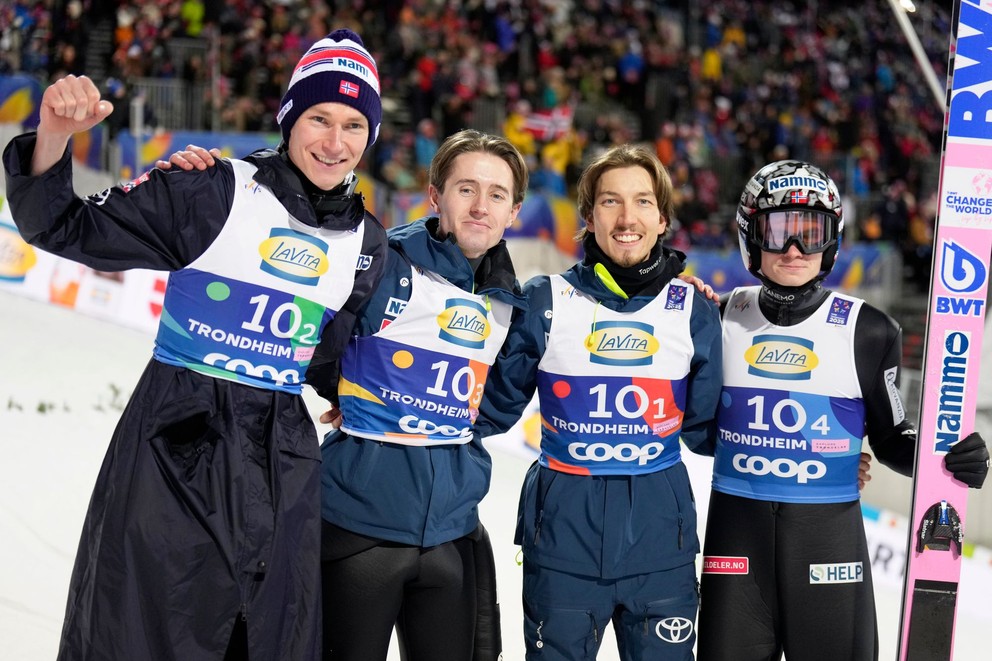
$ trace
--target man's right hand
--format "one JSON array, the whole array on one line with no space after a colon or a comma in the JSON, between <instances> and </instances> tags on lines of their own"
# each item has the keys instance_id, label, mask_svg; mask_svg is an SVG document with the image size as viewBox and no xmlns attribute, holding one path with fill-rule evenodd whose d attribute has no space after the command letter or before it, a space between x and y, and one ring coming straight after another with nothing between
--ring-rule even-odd
<instances>
[{"instance_id":1,"label":"man's right hand","mask_svg":"<svg viewBox=\"0 0 992 661\"><path fill-rule=\"evenodd\" d=\"M99 90L89 77L68 75L51 85L44 92L39 109L39 132L47 132L55 136L64 136L67 140L72 134L88 130L108 117L113 110L113 105L108 101L101 99Z\"/></svg>"},{"instance_id":2,"label":"man's right hand","mask_svg":"<svg viewBox=\"0 0 992 661\"><path fill-rule=\"evenodd\" d=\"M200 170L204 170L215 165L215 159L221 158L221 151L216 148L210 150L194 145L188 144L185 150L180 150L173 153L168 160L157 160L155 166L160 169L166 170L171 169L172 165L176 165L182 169L188 171L195 169Z\"/></svg>"},{"instance_id":3,"label":"man's right hand","mask_svg":"<svg viewBox=\"0 0 992 661\"><path fill-rule=\"evenodd\" d=\"M108 117L114 109L109 101L101 100L99 90L89 77L68 75L46 88L39 107L39 122L34 152L32 157L31 174L36 176L45 172L62 158L72 134L90 129Z\"/></svg>"},{"instance_id":4,"label":"man's right hand","mask_svg":"<svg viewBox=\"0 0 992 661\"><path fill-rule=\"evenodd\" d=\"M330 409L319 416L319 422L323 424L327 424L331 425L333 429L337 429L341 426L342 420L342 413L337 407L332 404Z\"/></svg>"}]
</instances>

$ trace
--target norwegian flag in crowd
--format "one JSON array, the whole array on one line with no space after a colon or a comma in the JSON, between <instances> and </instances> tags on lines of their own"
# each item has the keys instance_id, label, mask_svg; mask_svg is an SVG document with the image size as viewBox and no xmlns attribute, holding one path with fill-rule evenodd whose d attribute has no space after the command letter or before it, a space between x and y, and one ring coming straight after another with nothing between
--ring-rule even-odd
<instances>
[{"instance_id":1,"label":"norwegian flag in crowd","mask_svg":"<svg viewBox=\"0 0 992 661\"><path fill-rule=\"evenodd\" d=\"M339 93L354 98L358 98L359 94L359 87L355 84L346 80L342 80L339 87Z\"/></svg>"},{"instance_id":2,"label":"norwegian flag in crowd","mask_svg":"<svg viewBox=\"0 0 992 661\"><path fill-rule=\"evenodd\" d=\"M568 133L572 126L574 111L570 106L561 106L548 110L532 111L525 119L524 128L534 136L536 140L545 141L557 139Z\"/></svg>"},{"instance_id":3,"label":"norwegian flag in crowd","mask_svg":"<svg viewBox=\"0 0 992 661\"><path fill-rule=\"evenodd\" d=\"M795 191L790 192L790 202L793 204L808 204L808 196L807 192Z\"/></svg>"}]
</instances>

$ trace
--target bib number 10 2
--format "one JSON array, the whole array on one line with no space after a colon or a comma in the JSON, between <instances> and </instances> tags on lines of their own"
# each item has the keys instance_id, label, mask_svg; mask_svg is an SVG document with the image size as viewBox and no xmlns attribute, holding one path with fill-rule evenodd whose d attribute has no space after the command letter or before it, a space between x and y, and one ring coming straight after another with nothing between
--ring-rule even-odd
<instances>
[{"instance_id":1,"label":"bib number 10 2","mask_svg":"<svg viewBox=\"0 0 992 661\"><path fill-rule=\"evenodd\" d=\"M240 325L246 330L261 333L269 332L272 336L282 339L295 338L300 344L316 344L317 325L310 323L303 323L303 314L298 305L292 302L285 302L276 307L267 318L268 329L262 324L266 319L266 315L270 299L269 295L259 295L252 298L248 301L256 307L251 320ZM297 333L301 330L302 325L303 333L297 337Z\"/></svg>"},{"instance_id":2,"label":"bib number 10 2","mask_svg":"<svg viewBox=\"0 0 992 661\"><path fill-rule=\"evenodd\" d=\"M808 417L806 410L801 403L793 399L786 398L775 403L770 412L770 421L776 430L788 433L794 433L806 428ZM766 431L771 428L766 417L765 397L759 395L748 400L747 404L752 408L754 414L753 419L747 425L752 429ZM830 431L827 415L823 413L808 428L826 436Z\"/></svg>"}]
</instances>

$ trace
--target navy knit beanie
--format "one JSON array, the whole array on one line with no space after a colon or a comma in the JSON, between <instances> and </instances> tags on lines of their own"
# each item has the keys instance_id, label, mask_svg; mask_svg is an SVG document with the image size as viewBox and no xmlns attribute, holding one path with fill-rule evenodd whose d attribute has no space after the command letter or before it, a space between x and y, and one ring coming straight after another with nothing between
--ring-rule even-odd
<instances>
[{"instance_id":1,"label":"navy knit beanie","mask_svg":"<svg viewBox=\"0 0 992 661\"><path fill-rule=\"evenodd\" d=\"M291 129L301 114L311 106L326 102L336 102L351 106L360 112L367 118L369 126L369 138L366 149L373 144L378 137L382 115L379 79L376 64L358 35L348 29L339 29L318 41L304 54L295 68L287 89L283 97L277 118L284 142L288 143Z\"/></svg>"}]
</instances>

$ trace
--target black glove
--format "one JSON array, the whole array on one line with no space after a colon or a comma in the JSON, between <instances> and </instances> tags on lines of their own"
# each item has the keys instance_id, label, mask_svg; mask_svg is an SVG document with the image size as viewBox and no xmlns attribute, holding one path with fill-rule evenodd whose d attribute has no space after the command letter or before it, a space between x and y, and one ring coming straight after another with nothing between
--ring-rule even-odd
<instances>
[{"instance_id":1,"label":"black glove","mask_svg":"<svg viewBox=\"0 0 992 661\"><path fill-rule=\"evenodd\" d=\"M984 440L979 433L973 432L953 445L945 458L945 467L952 473L954 478L973 488L981 488L989 470L990 457L988 449Z\"/></svg>"}]
</instances>

